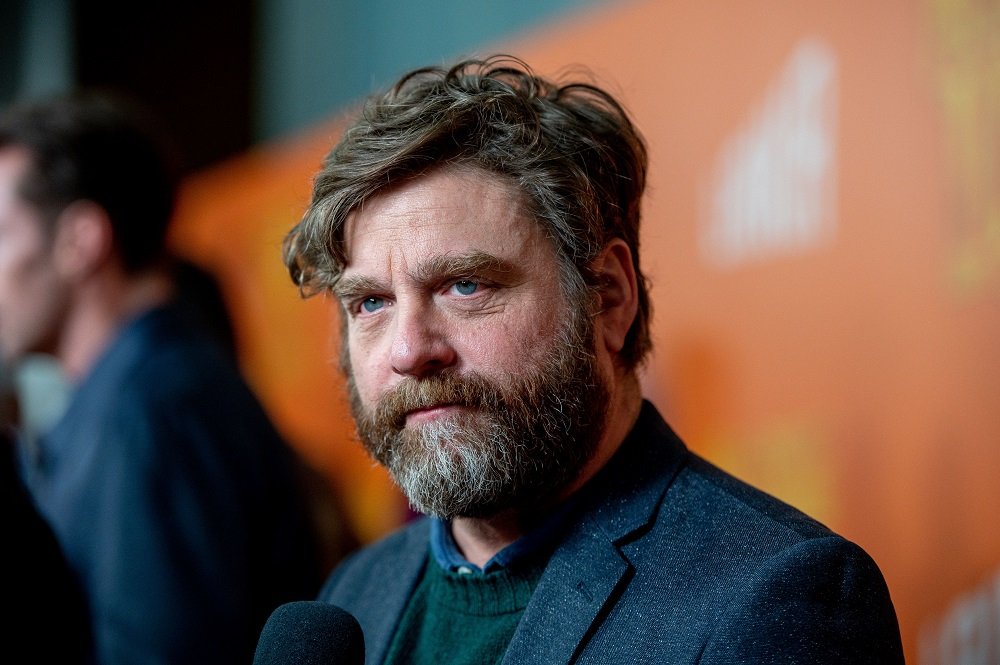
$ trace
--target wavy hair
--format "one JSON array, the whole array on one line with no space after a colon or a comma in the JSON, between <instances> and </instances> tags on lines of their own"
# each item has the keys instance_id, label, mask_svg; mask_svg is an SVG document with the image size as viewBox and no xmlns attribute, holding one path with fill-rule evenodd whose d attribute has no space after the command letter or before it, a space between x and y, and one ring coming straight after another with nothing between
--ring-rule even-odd
<instances>
[{"instance_id":1,"label":"wavy hair","mask_svg":"<svg viewBox=\"0 0 1000 665\"><path fill-rule=\"evenodd\" d=\"M639 265L640 202L645 186L648 159L645 143L620 102L590 82L559 83L536 76L524 62L507 55L461 61L450 68L428 67L408 72L388 91L368 98L361 112L329 153L314 180L311 203L303 217L284 239L283 257L291 277L306 297L335 286L348 260L343 235L348 214L383 189L442 166L475 167L506 179L524 194L528 214L537 220L553 243L561 268L560 283L568 298L578 298L600 287L590 265L611 239L620 237L631 249L639 290L639 307L620 357L629 370L640 363L650 348L648 287Z\"/></svg>"}]
</instances>

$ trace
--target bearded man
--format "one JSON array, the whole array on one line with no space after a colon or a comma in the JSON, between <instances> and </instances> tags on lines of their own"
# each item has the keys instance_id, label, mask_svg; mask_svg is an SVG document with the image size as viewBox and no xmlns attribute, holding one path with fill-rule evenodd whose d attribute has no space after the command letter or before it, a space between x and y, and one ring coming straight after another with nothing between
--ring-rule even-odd
<instances>
[{"instance_id":1,"label":"bearded man","mask_svg":"<svg viewBox=\"0 0 1000 665\"><path fill-rule=\"evenodd\" d=\"M556 663L903 662L898 626L886 584L877 566L863 550L800 512L726 474L687 450L640 391L637 370L650 349L648 288L639 264L639 220L647 163L645 143L616 99L590 83L559 84L540 78L516 58L497 57L410 72L383 95L373 97L330 153L316 178L310 209L285 240L285 263L304 293L332 292L342 313L342 360L360 438L424 517L353 556L331 574L319 598L350 611L363 627L367 663Z\"/></svg>"}]
</instances>

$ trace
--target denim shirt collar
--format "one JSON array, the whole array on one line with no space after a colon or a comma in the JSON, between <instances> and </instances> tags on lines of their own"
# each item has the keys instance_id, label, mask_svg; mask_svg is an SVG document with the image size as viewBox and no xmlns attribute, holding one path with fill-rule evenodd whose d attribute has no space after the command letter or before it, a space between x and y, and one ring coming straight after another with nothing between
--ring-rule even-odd
<instances>
[{"instance_id":1,"label":"denim shirt collar","mask_svg":"<svg viewBox=\"0 0 1000 665\"><path fill-rule=\"evenodd\" d=\"M572 509L576 502L574 496L562 503L548 516L532 530L498 552L481 568L464 557L453 537L451 527L451 521L434 517L430 518L430 548L433 559L444 569L452 572L485 574L497 569L506 568L533 556L546 554L545 549L551 545L555 537L567 523Z\"/></svg>"}]
</instances>

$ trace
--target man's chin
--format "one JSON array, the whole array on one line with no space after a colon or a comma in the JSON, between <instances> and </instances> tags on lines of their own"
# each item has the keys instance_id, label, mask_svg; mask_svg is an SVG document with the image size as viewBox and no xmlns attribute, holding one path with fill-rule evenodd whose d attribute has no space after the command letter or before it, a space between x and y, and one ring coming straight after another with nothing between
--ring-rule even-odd
<instances>
[{"instance_id":1,"label":"man's chin","mask_svg":"<svg viewBox=\"0 0 1000 665\"><path fill-rule=\"evenodd\" d=\"M397 485L403 490L412 509L423 514L448 520L457 518L480 519L489 519L508 514L528 514L551 504L552 497L551 488L505 487L491 487L489 493L479 493L467 491L451 492L438 485L421 487L415 491L407 492L397 480Z\"/></svg>"},{"instance_id":2,"label":"man's chin","mask_svg":"<svg viewBox=\"0 0 1000 665\"><path fill-rule=\"evenodd\" d=\"M430 504L411 499L409 501L412 509L423 514L445 520L464 519L487 520L512 512L518 512L519 508L508 501L502 503L490 502L479 504L472 503L458 507L443 507L440 500Z\"/></svg>"}]
</instances>

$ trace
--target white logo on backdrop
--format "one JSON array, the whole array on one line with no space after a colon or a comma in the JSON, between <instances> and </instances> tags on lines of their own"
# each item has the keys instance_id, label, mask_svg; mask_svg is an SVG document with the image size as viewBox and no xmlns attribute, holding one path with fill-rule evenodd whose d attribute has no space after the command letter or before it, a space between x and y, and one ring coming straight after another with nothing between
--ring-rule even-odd
<instances>
[{"instance_id":1,"label":"white logo on backdrop","mask_svg":"<svg viewBox=\"0 0 1000 665\"><path fill-rule=\"evenodd\" d=\"M817 40L805 40L797 46L784 68L744 126L723 145L707 192L706 211L700 231L700 245L705 259L719 267L732 267L777 256L799 253L830 243L836 228L836 141L837 61L831 49Z\"/></svg>"},{"instance_id":2,"label":"white logo on backdrop","mask_svg":"<svg viewBox=\"0 0 1000 665\"><path fill-rule=\"evenodd\" d=\"M944 613L933 622L927 623L920 629L919 665L994 665L1000 662L1000 569L991 578L984 581L977 587L956 597Z\"/></svg>"}]
</instances>

